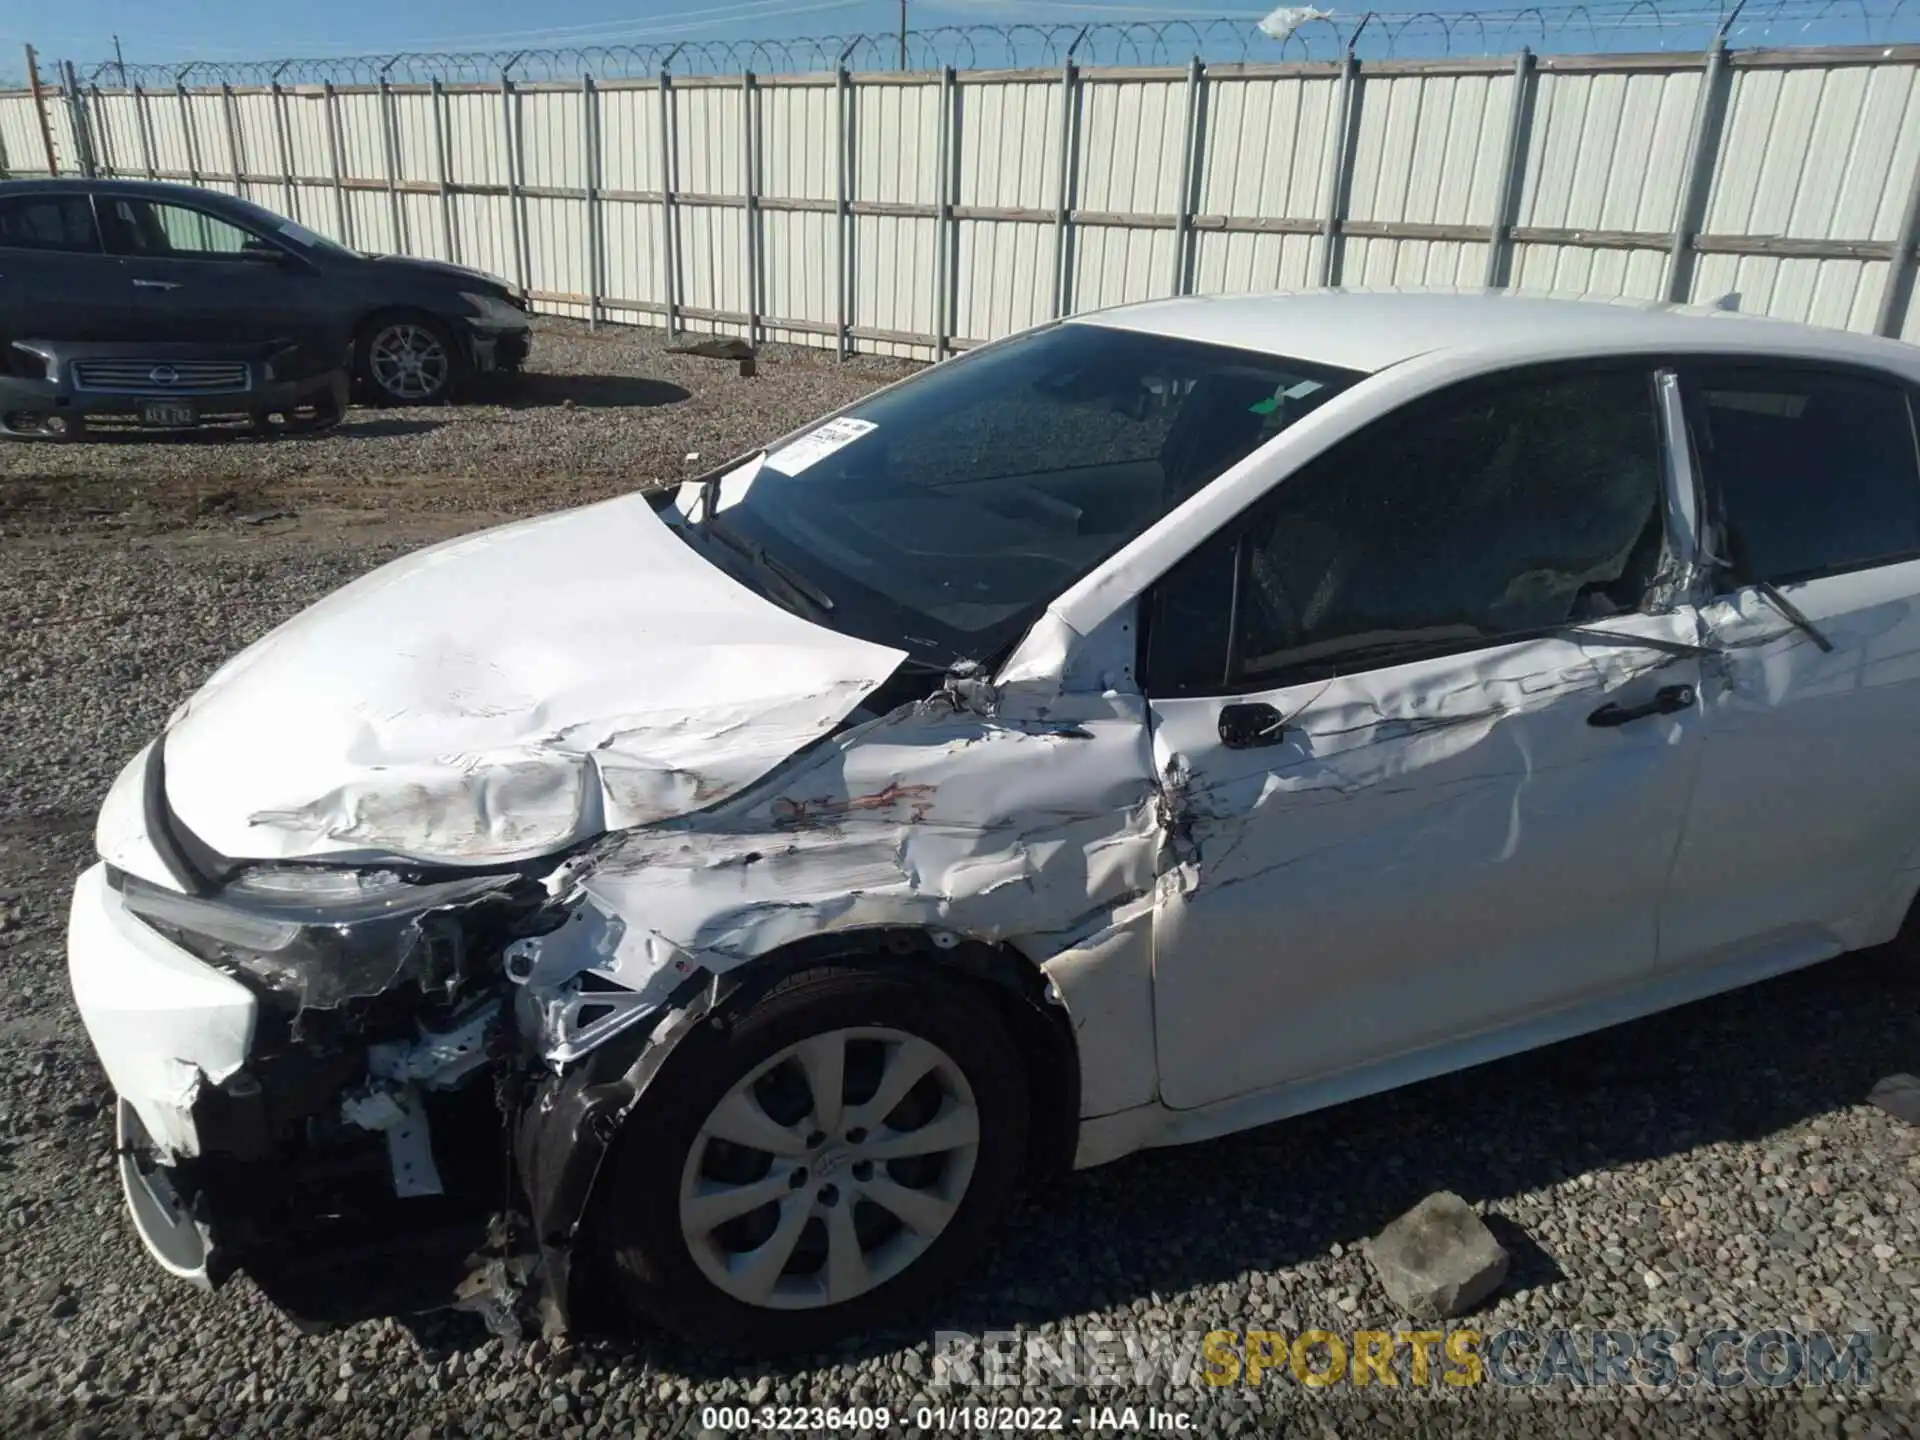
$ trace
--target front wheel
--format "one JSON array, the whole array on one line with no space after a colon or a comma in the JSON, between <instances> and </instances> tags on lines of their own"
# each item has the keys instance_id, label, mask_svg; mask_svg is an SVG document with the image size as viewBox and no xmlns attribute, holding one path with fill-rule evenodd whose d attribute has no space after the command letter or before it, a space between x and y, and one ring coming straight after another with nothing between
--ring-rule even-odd
<instances>
[{"instance_id":1,"label":"front wheel","mask_svg":"<svg viewBox=\"0 0 1920 1440\"><path fill-rule=\"evenodd\" d=\"M364 328L356 344L356 376L372 400L385 405L435 405L448 400L461 373L459 350L446 326L421 316L392 316L374 321Z\"/></svg>"},{"instance_id":2,"label":"front wheel","mask_svg":"<svg viewBox=\"0 0 1920 1440\"><path fill-rule=\"evenodd\" d=\"M623 1298L638 1316L704 1345L764 1352L816 1347L886 1323L944 1288L979 1254L1014 1195L1027 1142L1027 1090L1023 1063L992 1003L963 982L937 972L835 966L783 979L742 1011L690 1034L645 1093L611 1155L599 1206Z\"/></svg>"}]
</instances>

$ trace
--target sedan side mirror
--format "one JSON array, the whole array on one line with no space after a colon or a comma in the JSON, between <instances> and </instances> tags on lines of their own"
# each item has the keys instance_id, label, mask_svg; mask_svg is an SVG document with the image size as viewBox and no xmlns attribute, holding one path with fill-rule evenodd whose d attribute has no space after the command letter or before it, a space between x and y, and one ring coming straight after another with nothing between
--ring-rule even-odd
<instances>
[{"instance_id":1,"label":"sedan side mirror","mask_svg":"<svg viewBox=\"0 0 1920 1440\"><path fill-rule=\"evenodd\" d=\"M265 240L250 239L243 242L238 256L245 261L278 266L285 265L289 259L287 252Z\"/></svg>"}]
</instances>

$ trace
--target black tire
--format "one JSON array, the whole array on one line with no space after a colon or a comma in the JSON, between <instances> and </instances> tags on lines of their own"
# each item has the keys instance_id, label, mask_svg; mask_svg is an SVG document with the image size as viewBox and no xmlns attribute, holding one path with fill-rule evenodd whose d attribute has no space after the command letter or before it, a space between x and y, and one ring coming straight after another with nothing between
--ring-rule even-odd
<instances>
[{"instance_id":1,"label":"black tire","mask_svg":"<svg viewBox=\"0 0 1920 1440\"><path fill-rule=\"evenodd\" d=\"M361 326L355 338L353 354L353 377L356 390L370 403L383 406L430 406L448 403L466 379L470 362L448 324L433 317L413 312L393 312L373 317ZM373 351L389 333L403 326L430 336L446 360L433 386L418 393L389 387L382 379Z\"/></svg>"},{"instance_id":2,"label":"black tire","mask_svg":"<svg viewBox=\"0 0 1920 1440\"><path fill-rule=\"evenodd\" d=\"M764 1354L821 1347L900 1319L945 1289L980 1255L1014 1197L1027 1150L1028 1094L1024 1062L990 1000L960 979L930 967L826 965L783 978L739 1008L689 1034L650 1085L610 1153L595 1202L595 1236L611 1263L618 1298L634 1316L708 1348ZM701 1271L681 1230L679 1189L690 1151L714 1107L753 1069L798 1041L840 1029L869 1026L901 1031L940 1047L965 1076L979 1115L979 1133L970 1180L952 1218L920 1255L892 1277L842 1303L799 1309L762 1308L727 1294Z\"/></svg>"}]
</instances>

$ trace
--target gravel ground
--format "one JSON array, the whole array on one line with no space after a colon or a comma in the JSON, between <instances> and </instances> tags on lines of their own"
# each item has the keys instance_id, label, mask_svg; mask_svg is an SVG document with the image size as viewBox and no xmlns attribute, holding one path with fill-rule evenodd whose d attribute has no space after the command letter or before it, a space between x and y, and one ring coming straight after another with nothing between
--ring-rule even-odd
<instances>
[{"instance_id":1,"label":"gravel ground","mask_svg":"<svg viewBox=\"0 0 1920 1440\"><path fill-rule=\"evenodd\" d=\"M889 1405L901 1425L918 1402L1064 1404L1066 1429L1087 1405L1155 1402L1208 1434L1875 1434L1919 1431L1920 1134L1861 1102L1880 1075L1920 1068L1920 984L1890 957L1866 955L1569 1045L1199 1147L1136 1156L1030 1196L988 1264L937 1313L902 1331L777 1366L719 1363L659 1339L504 1347L455 1316L302 1335L241 1280L207 1297L162 1276L124 1222L109 1160L109 1094L67 998L61 949L70 879L89 860L91 815L113 773L218 661L341 582L431 537L681 474L686 451L727 455L899 373L899 366L776 356L749 382L726 367L664 355L645 333L545 329L531 393L577 401L357 417L335 437L308 443L0 449L0 1151L0 1433L607 1437L697 1433L703 1403ZM1512 1278L1474 1327L1670 1328L1689 1346L1717 1328L1875 1330L1876 1378L1859 1388L1565 1394L1239 1386L943 1388L935 1383L932 1332L1017 1329L1057 1344L1063 1332L1403 1328L1356 1245L1432 1189L1454 1189L1484 1211L1516 1256Z\"/></svg>"}]
</instances>

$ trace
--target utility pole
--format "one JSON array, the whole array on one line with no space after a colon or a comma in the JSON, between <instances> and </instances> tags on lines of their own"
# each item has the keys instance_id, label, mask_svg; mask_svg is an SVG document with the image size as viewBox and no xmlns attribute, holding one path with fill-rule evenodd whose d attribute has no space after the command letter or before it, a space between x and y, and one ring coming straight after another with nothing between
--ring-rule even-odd
<instances>
[{"instance_id":1,"label":"utility pole","mask_svg":"<svg viewBox=\"0 0 1920 1440\"><path fill-rule=\"evenodd\" d=\"M907 50L908 18L907 13L908 0L899 0L899 52L898 69L903 72L908 69Z\"/></svg>"},{"instance_id":2,"label":"utility pole","mask_svg":"<svg viewBox=\"0 0 1920 1440\"><path fill-rule=\"evenodd\" d=\"M116 33L112 37L117 69L120 78L121 88L126 89L126 73L120 38Z\"/></svg>"}]
</instances>

